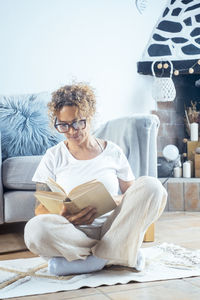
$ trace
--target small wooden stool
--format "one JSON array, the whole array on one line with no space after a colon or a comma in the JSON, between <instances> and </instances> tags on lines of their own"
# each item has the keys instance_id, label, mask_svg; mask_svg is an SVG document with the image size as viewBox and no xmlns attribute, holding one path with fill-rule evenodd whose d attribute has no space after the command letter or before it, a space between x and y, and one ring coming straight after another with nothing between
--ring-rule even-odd
<instances>
[{"instance_id":1,"label":"small wooden stool","mask_svg":"<svg viewBox=\"0 0 200 300\"><path fill-rule=\"evenodd\" d=\"M143 242L153 242L155 238L154 235L154 223L150 225L146 232L144 236Z\"/></svg>"}]
</instances>

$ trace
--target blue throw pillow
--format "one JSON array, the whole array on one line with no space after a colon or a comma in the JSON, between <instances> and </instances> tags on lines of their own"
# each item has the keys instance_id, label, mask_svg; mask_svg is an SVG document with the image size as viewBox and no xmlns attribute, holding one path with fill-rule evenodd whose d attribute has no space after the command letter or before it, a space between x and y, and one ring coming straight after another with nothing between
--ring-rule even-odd
<instances>
[{"instance_id":1,"label":"blue throw pillow","mask_svg":"<svg viewBox=\"0 0 200 300\"><path fill-rule=\"evenodd\" d=\"M2 156L3 160L9 157L22 156L41 155L45 153L48 148L56 144L63 139L62 135L56 132L50 125L47 110L47 104L51 98L51 93L41 93L39 94L35 94L11 96L0 96L0 128L1 134Z\"/></svg>"}]
</instances>

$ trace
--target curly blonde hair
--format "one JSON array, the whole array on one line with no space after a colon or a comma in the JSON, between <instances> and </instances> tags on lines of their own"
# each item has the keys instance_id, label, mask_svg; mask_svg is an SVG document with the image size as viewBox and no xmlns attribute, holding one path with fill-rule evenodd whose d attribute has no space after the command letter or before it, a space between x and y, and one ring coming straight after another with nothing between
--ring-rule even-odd
<instances>
[{"instance_id":1,"label":"curly blonde hair","mask_svg":"<svg viewBox=\"0 0 200 300\"><path fill-rule=\"evenodd\" d=\"M70 85L66 85L60 88L52 93L52 98L51 102L48 103L48 111L50 119L53 125L56 116L59 111L65 106L75 106L77 107L80 114L84 114L84 116L91 119L94 115L96 111L96 100L94 92L92 86L91 88L88 84L82 83L77 83Z\"/></svg>"}]
</instances>

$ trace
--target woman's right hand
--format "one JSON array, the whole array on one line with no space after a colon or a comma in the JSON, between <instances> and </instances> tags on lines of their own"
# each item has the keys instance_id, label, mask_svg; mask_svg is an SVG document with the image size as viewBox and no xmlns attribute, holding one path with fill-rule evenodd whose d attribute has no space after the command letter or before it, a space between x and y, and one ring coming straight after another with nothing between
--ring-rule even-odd
<instances>
[{"instance_id":1,"label":"woman's right hand","mask_svg":"<svg viewBox=\"0 0 200 300\"><path fill-rule=\"evenodd\" d=\"M74 225L86 225L91 224L94 220L96 216L96 213L97 211L95 207L89 206L81 210L79 213L75 214L70 214L65 206L63 206L63 208L61 212L60 211L60 215L65 217L68 221Z\"/></svg>"}]
</instances>

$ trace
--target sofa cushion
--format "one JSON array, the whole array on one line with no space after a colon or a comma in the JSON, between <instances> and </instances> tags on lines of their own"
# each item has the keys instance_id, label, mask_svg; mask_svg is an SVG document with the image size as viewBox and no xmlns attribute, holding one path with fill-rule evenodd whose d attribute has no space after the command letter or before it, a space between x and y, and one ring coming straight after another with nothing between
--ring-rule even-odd
<instances>
[{"instance_id":1,"label":"sofa cushion","mask_svg":"<svg viewBox=\"0 0 200 300\"><path fill-rule=\"evenodd\" d=\"M3 184L5 188L15 190L35 190L35 184L32 180L33 175L42 157L43 156L22 156L20 157L15 157L9 158L3 161L2 167L3 169Z\"/></svg>"},{"instance_id":2,"label":"sofa cushion","mask_svg":"<svg viewBox=\"0 0 200 300\"><path fill-rule=\"evenodd\" d=\"M33 94L10 96L0 96L0 129L2 138L1 142L2 146L2 156L3 160L9 157L33 155L42 155L50 147L56 144L64 138L54 129L50 127L47 109L47 104L51 98L51 93L41 93L39 94Z\"/></svg>"},{"instance_id":3,"label":"sofa cushion","mask_svg":"<svg viewBox=\"0 0 200 300\"><path fill-rule=\"evenodd\" d=\"M33 217L34 216L35 202L34 192L32 191L9 191L4 194L4 221L7 223L16 222L27 221Z\"/></svg>"}]
</instances>

